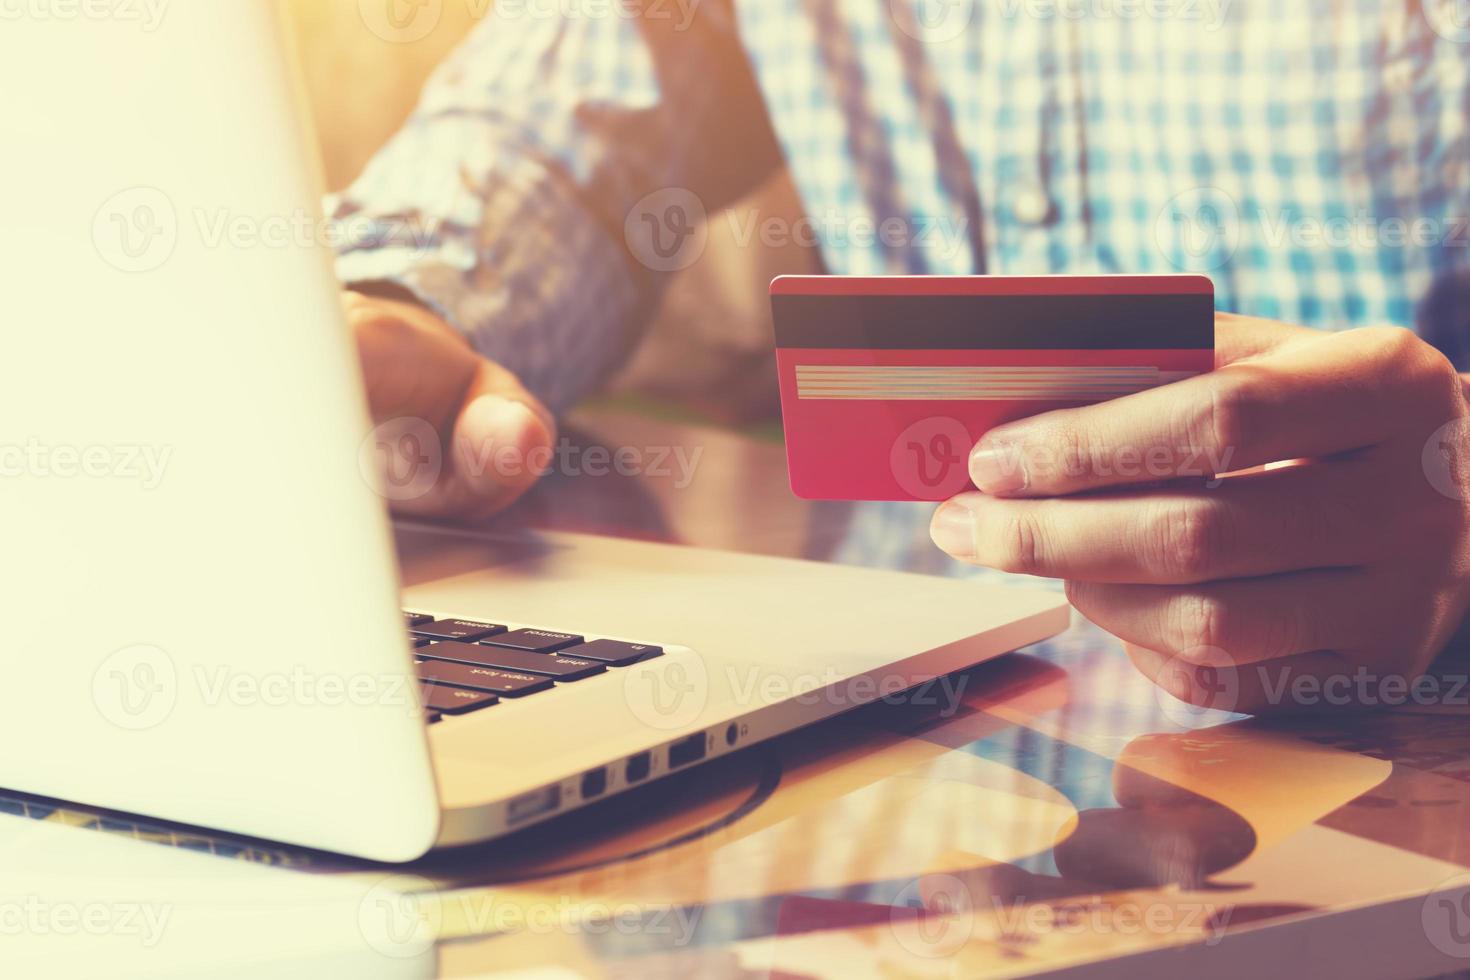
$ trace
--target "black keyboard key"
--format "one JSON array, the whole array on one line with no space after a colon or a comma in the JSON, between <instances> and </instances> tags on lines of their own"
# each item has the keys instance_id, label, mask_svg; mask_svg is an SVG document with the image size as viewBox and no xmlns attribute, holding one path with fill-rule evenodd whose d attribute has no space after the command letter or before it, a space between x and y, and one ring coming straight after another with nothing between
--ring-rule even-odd
<instances>
[{"instance_id":1,"label":"black keyboard key","mask_svg":"<svg viewBox=\"0 0 1470 980\"><path fill-rule=\"evenodd\" d=\"M435 711L425 709L424 716L426 724L435 724L442 720L442 713Z\"/></svg>"},{"instance_id":2,"label":"black keyboard key","mask_svg":"<svg viewBox=\"0 0 1470 980\"><path fill-rule=\"evenodd\" d=\"M506 626L491 623L456 619L444 619L412 627L411 632L420 636L441 640L458 640L471 642L489 636L506 633Z\"/></svg>"},{"instance_id":3,"label":"black keyboard key","mask_svg":"<svg viewBox=\"0 0 1470 980\"><path fill-rule=\"evenodd\" d=\"M423 705L428 711L455 715L462 714L496 704L499 699L492 694L440 684L421 684L421 697Z\"/></svg>"},{"instance_id":4,"label":"black keyboard key","mask_svg":"<svg viewBox=\"0 0 1470 980\"><path fill-rule=\"evenodd\" d=\"M437 661L420 661L416 667L421 680L435 684L444 684L511 697L519 697L547 690L554 686L550 678L542 676L468 664Z\"/></svg>"},{"instance_id":5,"label":"black keyboard key","mask_svg":"<svg viewBox=\"0 0 1470 980\"><path fill-rule=\"evenodd\" d=\"M403 612L407 626L411 627L420 625L431 622L435 619L429 614L406 611Z\"/></svg>"},{"instance_id":6,"label":"black keyboard key","mask_svg":"<svg viewBox=\"0 0 1470 980\"><path fill-rule=\"evenodd\" d=\"M422 637L410 635L409 640L412 648L416 649L421 647L428 646L432 641L425 637Z\"/></svg>"},{"instance_id":7,"label":"black keyboard key","mask_svg":"<svg viewBox=\"0 0 1470 980\"><path fill-rule=\"evenodd\" d=\"M584 638L579 635L536 629L520 629L514 631L497 634L483 642L497 646L502 646L537 653L548 653L582 643Z\"/></svg>"},{"instance_id":8,"label":"black keyboard key","mask_svg":"<svg viewBox=\"0 0 1470 980\"><path fill-rule=\"evenodd\" d=\"M597 639L581 645L561 650L563 656L601 661L612 667L626 666L663 655L663 648L655 645L631 643L606 639Z\"/></svg>"},{"instance_id":9,"label":"black keyboard key","mask_svg":"<svg viewBox=\"0 0 1470 980\"><path fill-rule=\"evenodd\" d=\"M550 676L560 681L573 681L605 672L606 664L597 661L570 657L564 655L535 653L483 644L441 643L419 653L419 657L450 660L478 665Z\"/></svg>"}]
</instances>

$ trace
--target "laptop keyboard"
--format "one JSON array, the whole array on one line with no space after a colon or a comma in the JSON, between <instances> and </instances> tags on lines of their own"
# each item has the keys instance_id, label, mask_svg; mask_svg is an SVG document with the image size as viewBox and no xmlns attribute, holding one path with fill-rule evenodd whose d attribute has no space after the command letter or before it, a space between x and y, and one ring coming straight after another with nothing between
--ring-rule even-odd
<instances>
[{"instance_id":1,"label":"laptop keyboard","mask_svg":"<svg viewBox=\"0 0 1470 980\"><path fill-rule=\"evenodd\" d=\"M459 716L489 708L503 699L527 697L663 655L662 646L608 639L588 639L582 635L545 629L515 628L489 622L460 619L438 619L428 614L405 611L405 621L410 635L427 720L432 724L448 716Z\"/></svg>"}]
</instances>

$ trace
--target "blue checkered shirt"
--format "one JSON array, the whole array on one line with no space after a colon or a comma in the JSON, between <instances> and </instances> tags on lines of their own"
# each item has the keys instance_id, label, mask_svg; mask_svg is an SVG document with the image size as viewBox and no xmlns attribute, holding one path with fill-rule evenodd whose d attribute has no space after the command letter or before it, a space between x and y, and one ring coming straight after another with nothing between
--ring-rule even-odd
<instances>
[{"instance_id":1,"label":"blue checkered shirt","mask_svg":"<svg viewBox=\"0 0 1470 980\"><path fill-rule=\"evenodd\" d=\"M1221 308L1329 329L1382 321L1441 331L1466 317L1462 272L1470 262L1470 3L1462 0L755 0L502 0L432 80L408 123L331 208L339 218L371 225L340 252L344 282L384 281L412 291L559 409L593 388L629 349L666 279L703 235L692 228L788 165L810 221L783 236L812 244L829 272L930 274L1202 271L1214 277ZM747 242L768 234L766 216L735 212L727 218Z\"/></svg>"}]
</instances>

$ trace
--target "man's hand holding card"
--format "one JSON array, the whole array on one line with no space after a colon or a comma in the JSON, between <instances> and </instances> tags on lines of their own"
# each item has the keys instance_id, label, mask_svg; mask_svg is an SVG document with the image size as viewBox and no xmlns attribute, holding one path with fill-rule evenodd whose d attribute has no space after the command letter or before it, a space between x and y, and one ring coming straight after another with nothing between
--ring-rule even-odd
<instances>
[{"instance_id":1,"label":"man's hand holding card","mask_svg":"<svg viewBox=\"0 0 1470 980\"><path fill-rule=\"evenodd\" d=\"M1421 677L1464 619L1470 595L1470 461L1454 450L1470 436L1464 381L1440 353L1405 329L1375 327L1329 334L1268 320L1214 314L1204 281L1187 277L993 279L780 281L773 288L792 485L802 496L855 499L945 499L930 527L936 544L961 561L1063 580L1077 610L1125 641L1137 665L1181 699L1211 707L1252 712L1300 708L1302 684L1322 692L1316 704L1370 707Z\"/></svg>"}]
</instances>

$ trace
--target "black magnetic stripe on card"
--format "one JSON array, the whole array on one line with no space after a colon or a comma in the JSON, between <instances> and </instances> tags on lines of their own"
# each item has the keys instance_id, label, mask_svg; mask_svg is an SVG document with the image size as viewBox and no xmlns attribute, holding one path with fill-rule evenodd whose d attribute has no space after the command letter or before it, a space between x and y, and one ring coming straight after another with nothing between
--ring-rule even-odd
<instances>
[{"instance_id":1,"label":"black magnetic stripe on card","mask_svg":"<svg viewBox=\"0 0 1470 980\"><path fill-rule=\"evenodd\" d=\"M782 348L977 350L1022 349L1092 350L1197 350L1214 348L1214 302L1208 294L1173 295L1003 296L847 296L778 295L771 297L777 343Z\"/></svg>"}]
</instances>

